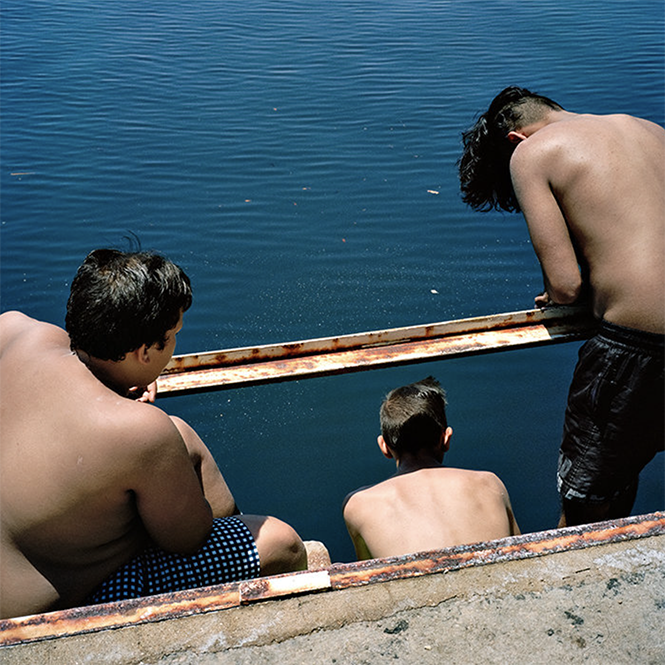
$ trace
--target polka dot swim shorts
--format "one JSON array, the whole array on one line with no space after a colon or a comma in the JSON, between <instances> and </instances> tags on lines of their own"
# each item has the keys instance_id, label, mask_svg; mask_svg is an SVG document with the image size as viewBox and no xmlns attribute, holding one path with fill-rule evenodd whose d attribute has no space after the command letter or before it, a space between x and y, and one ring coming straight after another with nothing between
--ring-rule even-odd
<instances>
[{"instance_id":1,"label":"polka dot swim shorts","mask_svg":"<svg viewBox=\"0 0 665 665\"><path fill-rule=\"evenodd\" d=\"M167 552L153 546L149 547L120 568L93 591L86 599L85 604L96 604L213 585L257 577L260 571L259 554L254 540L247 526L237 516L214 519L211 533L205 544L193 555L181 555Z\"/></svg>"}]
</instances>

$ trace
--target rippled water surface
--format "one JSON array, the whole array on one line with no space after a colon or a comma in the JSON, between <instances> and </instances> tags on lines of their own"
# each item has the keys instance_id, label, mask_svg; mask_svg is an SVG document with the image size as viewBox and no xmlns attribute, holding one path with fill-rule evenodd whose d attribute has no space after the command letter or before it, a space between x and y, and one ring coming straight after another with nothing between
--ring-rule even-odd
<instances>
[{"instance_id":1,"label":"rippled water surface","mask_svg":"<svg viewBox=\"0 0 665 665\"><path fill-rule=\"evenodd\" d=\"M126 246L124 237L138 235L144 248L159 250L183 266L194 282L195 301L179 337L179 353L341 334L529 308L542 281L521 216L472 213L459 200L456 168L461 132L504 86L516 83L542 92L574 111L631 113L664 123L663 3L593 0L583 3L490 0L200 1L2 0L1 306L62 325L70 280L87 251L99 246ZM349 490L385 478L393 469L375 445L380 400L389 389L434 373L449 391L449 417L455 431L447 464L497 471L507 485L523 531L554 527L559 509L554 477L565 398L579 344L566 345L163 400L162 407L190 421L210 445L244 512L272 513L292 523L304 538L325 540L335 560L351 560L353 552L341 518L341 501ZM663 508L663 455L645 471L635 513Z\"/></svg>"}]
</instances>

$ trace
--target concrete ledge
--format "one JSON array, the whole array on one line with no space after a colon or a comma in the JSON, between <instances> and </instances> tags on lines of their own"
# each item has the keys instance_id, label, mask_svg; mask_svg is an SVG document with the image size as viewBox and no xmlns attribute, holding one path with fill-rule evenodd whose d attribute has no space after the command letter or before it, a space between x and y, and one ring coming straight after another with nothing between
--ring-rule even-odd
<instances>
[{"instance_id":1,"label":"concrete ledge","mask_svg":"<svg viewBox=\"0 0 665 665\"><path fill-rule=\"evenodd\" d=\"M0 622L0 659L4 663L169 663L366 663L400 659L414 663L525 662L652 663L665 662L665 515L655 514L583 527L546 532L407 557L331 566L328 570L265 579L278 581L278 594L254 592L247 604L241 604L241 583L183 593L186 597L162 599L155 597ZM115 617L113 622L85 626L80 613L94 609L98 616ZM290 591L283 578L291 578L294 587ZM35 630L35 626L51 627L51 632Z\"/></svg>"}]
</instances>

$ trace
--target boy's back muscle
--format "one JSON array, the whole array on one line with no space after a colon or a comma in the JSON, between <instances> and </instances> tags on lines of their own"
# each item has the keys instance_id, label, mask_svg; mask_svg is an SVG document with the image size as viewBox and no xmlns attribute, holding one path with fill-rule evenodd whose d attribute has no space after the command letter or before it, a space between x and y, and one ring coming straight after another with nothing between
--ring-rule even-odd
<instances>
[{"instance_id":1,"label":"boy's back muscle","mask_svg":"<svg viewBox=\"0 0 665 665\"><path fill-rule=\"evenodd\" d=\"M101 384L69 350L65 331L44 324L8 317L10 326L3 326L1 369L5 375L2 405L2 436L0 442L0 499L2 503L2 550L3 614L21 612L20 586L6 586L7 579L22 578L23 594L35 604L24 609L29 612L59 599L63 605L73 604L135 553L148 537L137 511L136 492L155 467L154 460L169 452L170 440L162 435L174 429L167 415L150 405L135 403L117 395ZM14 329L22 333L12 340ZM188 458L182 453L184 465Z\"/></svg>"},{"instance_id":2,"label":"boy's back muscle","mask_svg":"<svg viewBox=\"0 0 665 665\"><path fill-rule=\"evenodd\" d=\"M134 552L141 527L121 482L123 457L114 452L113 441L123 439L122 417L110 403L113 398L105 388L86 375L88 371L67 349L66 335L54 328L35 324L22 339L17 339L4 350L2 362L5 387L2 397L2 436L0 452L3 552L9 559L3 563L3 578L19 574L23 579L25 596L58 596L67 591L69 577L75 568L83 572L77 580L80 588L100 580Z\"/></svg>"},{"instance_id":3,"label":"boy's back muscle","mask_svg":"<svg viewBox=\"0 0 665 665\"><path fill-rule=\"evenodd\" d=\"M511 523L512 516L507 493L501 481L492 473L445 468L431 468L393 477L372 487L358 492L349 498L344 513L350 532L362 538L374 558L442 548L460 544L490 540L514 534L516 530Z\"/></svg>"},{"instance_id":4,"label":"boy's back muscle","mask_svg":"<svg viewBox=\"0 0 665 665\"><path fill-rule=\"evenodd\" d=\"M573 236L589 267L596 315L618 324L661 333L665 324L665 307L661 289L664 278L663 249L665 241L663 224L665 149L665 134L662 128L647 121L623 115L598 116L581 114L570 120L546 126L518 146L514 154L514 164L523 163L522 171L530 179L540 163ZM530 195L531 183L527 182L524 194ZM527 204L526 217L529 224L528 201L520 201ZM536 218L540 210L531 210L532 216Z\"/></svg>"}]
</instances>

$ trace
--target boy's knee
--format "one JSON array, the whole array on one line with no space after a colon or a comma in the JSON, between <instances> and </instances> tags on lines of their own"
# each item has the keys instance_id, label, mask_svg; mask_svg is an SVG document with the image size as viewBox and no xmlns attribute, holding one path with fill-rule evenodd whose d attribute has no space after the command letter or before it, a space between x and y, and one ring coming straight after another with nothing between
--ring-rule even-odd
<instances>
[{"instance_id":1,"label":"boy's knee","mask_svg":"<svg viewBox=\"0 0 665 665\"><path fill-rule=\"evenodd\" d=\"M276 518L268 516L240 515L239 517L247 525L253 536L259 552L261 571L262 576L271 575L307 569L307 553L302 540L291 526Z\"/></svg>"}]
</instances>

